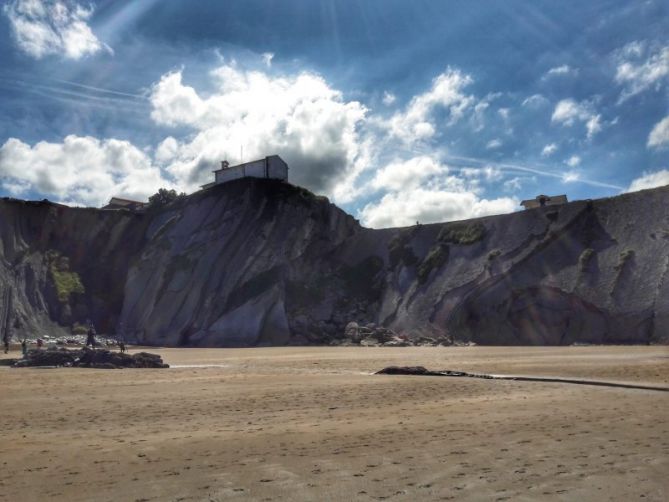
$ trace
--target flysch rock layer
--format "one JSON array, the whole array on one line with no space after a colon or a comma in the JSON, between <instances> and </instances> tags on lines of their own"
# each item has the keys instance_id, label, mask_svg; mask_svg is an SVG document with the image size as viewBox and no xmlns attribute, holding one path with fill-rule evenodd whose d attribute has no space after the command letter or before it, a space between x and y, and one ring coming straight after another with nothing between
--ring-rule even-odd
<instances>
[{"instance_id":1,"label":"flysch rock layer","mask_svg":"<svg viewBox=\"0 0 669 502\"><path fill-rule=\"evenodd\" d=\"M666 343L669 338L669 187L458 222L379 230L367 229L324 198L283 182L245 179L210 188L164 208L138 212L66 207L45 202L0 199L0 326L9 326L14 337L68 334L73 325L94 321L99 333L121 333L126 340L150 345L218 347L337 343L344 339L347 323L381 326L410 339L428 337L455 342L512 345L560 345L576 343ZM72 286L74 273L82 287Z\"/></svg>"}]
</instances>

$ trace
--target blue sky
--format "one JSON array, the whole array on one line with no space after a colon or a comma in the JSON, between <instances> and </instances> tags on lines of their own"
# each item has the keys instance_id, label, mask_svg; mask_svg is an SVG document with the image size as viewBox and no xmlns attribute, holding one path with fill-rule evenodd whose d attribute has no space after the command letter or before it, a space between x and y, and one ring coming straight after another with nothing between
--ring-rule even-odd
<instances>
[{"instance_id":1,"label":"blue sky","mask_svg":"<svg viewBox=\"0 0 669 502\"><path fill-rule=\"evenodd\" d=\"M669 8L664 1L404 1L388 0L162 1L151 0L80 2L72 0L13 0L0 3L0 195L55 200L78 205L100 206L113 195L144 198L164 186L191 192L211 179L211 172L222 158L235 162L277 153L289 162L291 181L322 193L369 226L380 227L451 220L517 210L520 200L540 194L566 193L571 199L596 198L669 183Z\"/></svg>"}]
</instances>

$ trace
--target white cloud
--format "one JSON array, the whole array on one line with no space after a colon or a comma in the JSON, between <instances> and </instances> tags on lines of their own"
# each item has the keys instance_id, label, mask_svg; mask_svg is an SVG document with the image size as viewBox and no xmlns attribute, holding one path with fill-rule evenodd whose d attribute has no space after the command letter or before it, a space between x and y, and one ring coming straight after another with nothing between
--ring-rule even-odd
<instances>
[{"instance_id":1,"label":"white cloud","mask_svg":"<svg viewBox=\"0 0 669 502\"><path fill-rule=\"evenodd\" d=\"M380 201L366 205L360 213L363 224L375 228L381 228L412 225L417 222L424 223L431 223L458 220L475 217L511 212L518 208L518 199L505 197L492 200L480 199L475 193L464 191L460 192L443 190L425 187L417 187L410 189L386 194Z\"/></svg>"},{"instance_id":2,"label":"white cloud","mask_svg":"<svg viewBox=\"0 0 669 502\"><path fill-rule=\"evenodd\" d=\"M466 109L474 104L474 97L464 94L464 90L472 81L470 76L449 67L446 71L435 78L430 89L425 93L414 96L404 111L394 114L390 120L390 129L392 135L403 140L408 143L424 140L433 137L436 131L434 113L440 109L448 112L449 119L447 123L452 125L462 117Z\"/></svg>"},{"instance_id":3,"label":"white cloud","mask_svg":"<svg viewBox=\"0 0 669 502\"><path fill-rule=\"evenodd\" d=\"M128 142L112 139L101 141L91 137L66 136L62 143L40 142L32 146L10 137L0 149L0 177L3 187L18 195L31 189L56 200L83 205L99 206L115 195L144 200L162 186L170 186L169 182L161 177L160 171L146 154Z\"/></svg>"},{"instance_id":4,"label":"white cloud","mask_svg":"<svg viewBox=\"0 0 669 502\"><path fill-rule=\"evenodd\" d=\"M499 181L503 176L502 170L497 167L492 166L488 165L483 167L477 168L464 168L459 171L465 178L478 181L479 180L483 180L490 182Z\"/></svg>"},{"instance_id":5,"label":"white cloud","mask_svg":"<svg viewBox=\"0 0 669 502\"><path fill-rule=\"evenodd\" d=\"M383 95L382 101L384 105L389 106L395 103L396 99L396 96L392 93L385 91Z\"/></svg>"},{"instance_id":6,"label":"white cloud","mask_svg":"<svg viewBox=\"0 0 669 502\"><path fill-rule=\"evenodd\" d=\"M579 165L581 162L581 158L576 155L572 155L568 160L564 162L571 167L575 167Z\"/></svg>"},{"instance_id":7,"label":"white cloud","mask_svg":"<svg viewBox=\"0 0 669 502\"><path fill-rule=\"evenodd\" d=\"M642 176L633 180L627 190L629 192L637 191L667 185L669 185L669 170L665 169L648 173L644 172Z\"/></svg>"},{"instance_id":8,"label":"white cloud","mask_svg":"<svg viewBox=\"0 0 669 502\"><path fill-rule=\"evenodd\" d=\"M549 69L546 73L543 78L546 79L553 77L568 76L574 76L578 74L578 69L573 68L566 64L560 66Z\"/></svg>"},{"instance_id":9,"label":"white cloud","mask_svg":"<svg viewBox=\"0 0 669 502\"><path fill-rule=\"evenodd\" d=\"M595 113L592 109L592 105L587 102L581 102L579 103L572 99L563 99L557 103L551 118L552 122L561 124L564 126L572 126L577 121L583 122L586 127L588 140L602 129L601 122L601 115Z\"/></svg>"},{"instance_id":10,"label":"white cloud","mask_svg":"<svg viewBox=\"0 0 669 502\"><path fill-rule=\"evenodd\" d=\"M534 94L523 100L522 105L524 107L535 108L539 108L549 103L548 99L543 96L544 95L538 94Z\"/></svg>"},{"instance_id":11,"label":"white cloud","mask_svg":"<svg viewBox=\"0 0 669 502\"><path fill-rule=\"evenodd\" d=\"M290 167L290 178L293 183L318 191L333 194L336 183L358 168L356 164L362 157L362 149L358 126L364 121L367 109L357 101L346 101L338 90L334 89L319 75L303 72L293 76L274 76L258 71L245 71L232 63L223 65L210 72L215 84L215 91L204 98L194 88L183 83L181 71L165 74L153 88L150 98L153 109L151 116L159 124L191 127L195 133L188 141L180 143L171 163L165 168L183 188L190 190L210 180L212 167L226 156L233 163L239 160L235 154L243 147L244 159L260 158L273 153L281 155Z\"/></svg>"},{"instance_id":12,"label":"white cloud","mask_svg":"<svg viewBox=\"0 0 669 502\"><path fill-rule=\"evenodd\" d=\"M542 151L541 155L544 157L548 157L550 156L557 151L558 146L554 143L550 143L552 144L545 145Z\"/></svg>"},{"instance_id":13,"label":"white cloud","mask_svg":"<svg viewBox=\"0 0 669 502\"><path fill-rule=\"evenodd\" d=\"M477 183L481 180L489 182L499 181L503 176L502 171L497 167L487 165L489 166L479 167L463 168L460 170L460 174L469 180L471 180Z\"/></svg>"},{"instance_id":14,"label":"white cloud","mask_svg":"<svg viewBox=\"0 0 669 502\"><path fill-rule=\"evenodd\" d=\"M162 165L166 164L174 160L178 153L180 146L178 141L174 137L169 136L162 141L156 148L154 156L156 161Z\"/></svg>"},{"instance_id":15,"label":"white cloud","mask_svg":"<svg viewBox=\"0 0 669 502\"><path fill-rule=\"evenodd\" d=\"M573 172L568 172L563 175L562 178L563 182L568 183L575 182L580 180L580 174L572 171Z\"/></svg>"},{"instance_id":16,"label":"white cloud","mask_svg":"<svg viewBox=\"0 0 669 502\"><path fill-rule=\"evenodd\" d=\"M273 58L274 58L274 53L268 52L266 52L261 55L263 62L268 68L271 67Z\"/></svg>"},{"instance_id":17,"label":"white cloud","mask_svg":"<svg viewBox=\"0 0 669 502\"><path fill-rule=\"evenodd\" d=\"M399 191L407 187L414 187L420 185L423 181L432 176L439 174L447 174L449 170L446 166L440 164L432 158L428 156L418 156L403 162L394 162L377 171L370 184L372 188L377 189L394 190Z\"/></svg>"},{"instance_id":18,"label":"white cloud","mask_svg":"<svg viewBox=\"0 0 669 502\"><path fill-rule=\"evenodd\" d=\"M76 60L98 52L104 49L111 53L111 49L99 40L92 31L87 22L93 12L93 6L85 6L77 2L69 0L12 0L3 7L4 14L8 17L12 34L19 49L33 58L40 59L49 55L60 55L66 58Z\"/></svg>"},{"instance_id":19,"label":"white cloud","mask_svg":"<svg viewBox=\"0 0 669 502\"><path fill-rule=\"evenodd\" d=\"M502 142L501 140L496 138L489 141L486 145L486 149L494 149L498 148L502 146Z\"/></svg>"},{"instance_id":20,"label":"white cloud","mask_svg":"<svg viewBox=\"0 0 669 502\"><path fill-rule=\"evenodd\" d=\"M364 225L376 228L411 225L417 221L428 223L454 220L513 211L517 207L518 200L507 198L489 200L480 197L479 180L495 181L502 178L501 170L491 166L460 169L460 176L451 175L448 167L429 156L418 156L405 161L392 163L377 172L370 184L371 188L387 192L381 198L368 204L358 213Z\"/></svg>"},{"instance_id":21,"label":"white cloud","mask_svg":"<svg viewBox=\"0 0 669 502\"><path fill-rule=\"evenodd\" d=\"M151 116L155 122L168 126L187 125L197 127L206 111L206 106L204 102L198 95L194 88L183 85L181 70L163 75L159 82L154 86L151 98L153 108Z\"/></svg>"},{"instance_id":22,"label":"white cloud","mask_svg":"<svg viewBox=\"0 0 669 502\"><path fill-rule=\"evenodd\" d=\"M509 191L511 192L520 190L522 186L521 178L517 177L513 178L505 181L503 185L505 191Z\"/></svg>"},{"instance_id":23,"label":"white cloud","mask_svg":"<svg viewBox=\"0 0 669 502\"><path fill-rule=\"evenodd\" d=\"M648 138L647 146L650 148L662 148L669 147L669 115L655 125L651 131Z\"/></svg>"},{"instance_id":24,"label":"white cloud","mask_svg":"<svg viewBox=\"0 0 669 502\"><path fill-rule=\"evenodd\" d=\"M622 49L616 54L617 64L615 81L624 87L619 102L623 101L637 94L652 88L658 89L669 76L669 47L664 47L648 50L645 43L633 42Z\"/></svg>"},{"instance_id":25,"label":"white cloud","mask_svg":"<svg viewBox=\"0 0 669 502\"><path fill-rule=\"evenodd\" d=\"M588 119L586 123L587 137L592 138L596 134L601 131L602 127L601 122L601 117L598 113L597 115L593 115Z\"/></svg>"}]
</instances>

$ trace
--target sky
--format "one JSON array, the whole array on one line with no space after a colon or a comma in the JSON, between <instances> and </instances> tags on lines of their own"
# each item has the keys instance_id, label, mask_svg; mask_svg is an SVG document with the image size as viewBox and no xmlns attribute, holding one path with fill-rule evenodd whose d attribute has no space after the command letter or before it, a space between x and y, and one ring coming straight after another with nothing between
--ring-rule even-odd
<instances>
[{"instance_id":1,"label":"sky","mask_svg":"<svg viewBox=\"0 0 669 502\"><path fill-rule=\"evenodd\" d=\"M232 164L278 153L288 164L290 181L324 195L369 227L378 228L455 220L519 210L521 201L542 194L567 194L570 200L606 197L669 183L669 4L664 0L633 1L401 0L169 0L103 0L92 2L69 0L0 0L0 196L51 200L78 206L103 206L113 195L143 200L163 187L191 193L214 178L212 172L225 158Z\"/></svg>"}]
</instances>

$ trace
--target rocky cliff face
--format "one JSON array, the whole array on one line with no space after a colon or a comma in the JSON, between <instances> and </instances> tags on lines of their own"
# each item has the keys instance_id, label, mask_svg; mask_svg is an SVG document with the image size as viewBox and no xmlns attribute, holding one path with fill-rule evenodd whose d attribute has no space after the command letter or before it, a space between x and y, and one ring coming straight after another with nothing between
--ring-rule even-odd
<instances>
[{"instance_id":1,"label":"rocky cliff face","mask_svg":"<svg viewBox=\"0 0 669 502\"><path fill-rule=\"evenodd\" d=\"M104 332L122 331L127 338L148 344L176 346L241 346L326 343L342 339L347 322L382 325L409 337L432 336L488 344L648 343L668 341L669 327L669 187L589 202L585 201L468 221L382 230L368 230L326 200L294 186L266 180L240 180L198 193L163 209L143 213L67 208L46 202L0 201L0 326L9 326L15 334L63 333L90 318Z\"/></svg>"}]
</instances>

